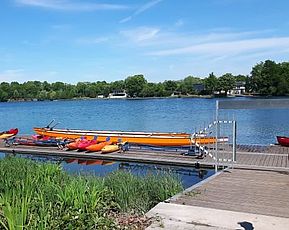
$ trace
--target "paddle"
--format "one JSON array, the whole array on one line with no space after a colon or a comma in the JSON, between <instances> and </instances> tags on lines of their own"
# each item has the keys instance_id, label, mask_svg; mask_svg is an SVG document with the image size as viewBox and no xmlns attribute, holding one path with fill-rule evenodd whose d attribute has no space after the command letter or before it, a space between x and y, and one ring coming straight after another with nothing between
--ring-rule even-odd
<instances>
[{"instance_id":1,"label":"paddle","mask_svg":"<svg viewBox=\"0 0 289 230\"><path fill-rule=\"evenodd\" d=\"M54 119L44 128L49 128L51 124L56 120Z\"/></svg>"}]
</instances>

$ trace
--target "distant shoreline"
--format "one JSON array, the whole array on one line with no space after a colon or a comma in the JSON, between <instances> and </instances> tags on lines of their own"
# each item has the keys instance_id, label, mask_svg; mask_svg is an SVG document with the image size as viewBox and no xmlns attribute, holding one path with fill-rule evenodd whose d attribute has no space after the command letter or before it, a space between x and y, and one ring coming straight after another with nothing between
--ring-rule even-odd
<instances>
[{"instance_id":1,"label":"distant shoreline","mask_svg":"<svg viewBox=\"0 0 289 230\"><path fill-rule=\"evenodd\" d=\"M235 98L239 97L250 98L288 98L288 96L280 96L278 97L274 96L270 96L250 95L237 95L222 97L217 97L213 95L186 95L188 96L183 95L182 96L178 96L160 97L148 97L122 98L117 99L115 98L95 98L83 97L67 99L62 99L46 100L30 99L24 100L26 99L17 100L11 99L5 102L32 102L51 101L66 101L85 100L144 100L163 99L187 99L191 98L208 99L212 99L217 98L221 99L228 98Z\"/></svg>"}]
</instances>

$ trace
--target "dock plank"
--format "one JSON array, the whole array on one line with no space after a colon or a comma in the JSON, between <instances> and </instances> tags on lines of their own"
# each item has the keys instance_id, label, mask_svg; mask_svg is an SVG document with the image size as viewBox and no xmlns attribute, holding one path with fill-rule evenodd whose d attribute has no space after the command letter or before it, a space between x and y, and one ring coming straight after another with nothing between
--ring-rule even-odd
<instances>
[{"instance_id":1,"label":"dock plank","mask_svg":"<svg viewBox=\"0 0 289 230\"><path fill-rule=\"evenodd\" d=\"M22 146L17 146L5 147L3 143L0 143L0 152L27 154L31 154L44 156L63 157L106 160L115 161L135 162L156 164L171 165L189 167L195 167L197 163L202 167L214 167L215 163L214 159L208 155L204 159L199 159L194 155L188 155L186 150L182 149L177 151L175 150L162 150L151 148L130 147L129 151L121 153L102 154L98 153L91 153L72 151L66 151L51 147ZM274 168L282 168L289 169L288 154L281 154L279 150L288 151L287 148L276 146L270 146L266 147L262 146L249 146L239 146L240 151L237 152L237 160L234 164L234 168L254 168L258 169L259 167ZM232 165L232 148L228 145L222 147L222 150L218 154L220 168L226 167ZM214 149L210 149L213 156L215 156ZM243 152L248 149L252 152ZM266 152L255 152L260 151L268 151Z\"/></svg>"},{"instance_id":2,"label":"dock plank","mask_svg":"<svg viewBox=\"0 0 289 230\"><path fill-rule=\"evenodd\" d=\"M219 209L252 213L266 215L276 216L289 218L289 182L288 184L289 177L289 173L282 172L284 173L269 171L245 170L234 169L223 173L216 177L212 180L192 190L181 195L176 198L172 198L170 202L180 204Z\"/></svg>"}]
</instances>

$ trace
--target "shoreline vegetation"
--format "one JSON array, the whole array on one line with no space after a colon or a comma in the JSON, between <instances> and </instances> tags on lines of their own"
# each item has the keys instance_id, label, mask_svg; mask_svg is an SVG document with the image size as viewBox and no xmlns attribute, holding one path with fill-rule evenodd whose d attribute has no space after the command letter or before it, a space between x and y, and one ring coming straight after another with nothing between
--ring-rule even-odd
<instances>
[{"instance_id":1,"label":"shoreline vegetation","mask_svg":"<svg viewBox=\"0 0 289 230\"><path fill-rule=\"evenodd\" d=\"M79 97L67 99L56 99L52 100L48 99L41 100L37 99L23 99L17 100L13 99L10 99L6 102L29 102L48 101L57 101L76 100L141 100L160 99L169 99L188 98L198 98L209 99L214 98L214 95L179 95L181 96L176 96L158 97L134 97L130 98L130 97L118 99L106 98L99 98L83 97ZM243 97L253 97L255 96L247 95L243 95Z\"/></svg>"},{"instance_id":2,"label":"shoreline vegetation","mask_svg":"<svg viewBox=\"0 0 289 230\"><path fill-rule=\"evenodd\" d=\"M10 83L6 82L0 82L0 102L15 101L34 101L76 99L86 99L107 98L111 92L118 91L126 92L129 99L173 98L178 97L184 98L189 97L211 98L215 96L227 96L231 91L240 90L239 86L243 87L241 96L289 96L289 62L276 63L276 62L269 60L253 65L250 75L235 75L228 73L218 77L211 73L206 77L199 77L189 76L181 80L167 80L163 82L156 83L148 82L143 75L138 75L130 76L123 80L116 81L109 83L105 81L87 82L79 82L74 85L61 82L48 83L47 81L42 82L38 81L28 81L23 83L13 82Z\"/></svg>"},{"instance_id":3,"label":"shoreline vegetation","mask_svg":"<svg viewBox=\"0 0 289 230\"><path fill-rule=\"evenodd\" d=\"M142 177L135 176L129 172L116 171L104 177L100 177L93 175L71 175L63 171L61 165L45 162L37 162L24 158L12 156L8 156L0 160L0 229L117 229L143 229L149 225L151 220L146 218L143 214L160 202L183 190L180 180L176 175L168 173L156 174L148 174Z\"/></svg>"}]
</instances>

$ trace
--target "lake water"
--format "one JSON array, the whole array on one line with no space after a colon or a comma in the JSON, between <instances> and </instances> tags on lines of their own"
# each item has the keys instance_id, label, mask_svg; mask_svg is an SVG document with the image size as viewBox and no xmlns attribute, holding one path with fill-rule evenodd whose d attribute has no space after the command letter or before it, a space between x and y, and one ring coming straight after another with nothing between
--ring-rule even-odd
<instances>
[{"instance_id":1,"label":"lake water","mask_svg":"<svg viewBox=\"0 0 289 230\"><path fill-rule=\"evenodd\" d=\"M119 170L130 172L135 175L142 176L148 174L156 174L169 173L177 175L180 179L184 187L187 188L205 179L214 174L214 170L210 169L205 169L187 168L179 167L163 166L151 164L132 163L122 162L114 162L94 160L86 160L68 159L56 158L44 157L40 157L29 155L18 155L18 157L23 157L38 161L42 161L56 163L60 163L64 170L72 174L87 174L91 175L104 176L114 171ZM0 159L4 158L5 154L0 152Z\"/></svg>"},{"instance_id":2,"label":"lake water","mask_svg":"<svg viewBox=\"0 0 289 230\"><path fill-rule=\"evenodd\" d=\"M188 132L191 133L207 125L214 120L216 99L208 99L181 98L177 99L159 99L137 100L82 100L60 101L28 102L22 102L0 103L0 130L10 129L12 127L18 127L21 134L33 134L32 127L37 126L41 127L46 125L53 119L61 123L56 127L69 128L112 130L158 131ZM273 110L267 109L257 110L228 110L219 112L222 119L231 119L234 117L237 121L237 142L240 144L260 144L264 145L274 143L276 135L289 135L289 110L285 109L277 109ZM235 98L230 100L245 100L242 98Z\"/></svg>"},{"instance_id":3,"label":"lake water","mask_svg":"<svg viewBox=\"0 0 289 230\"><path fill-rule=\"evenodd\" d=\"M14 127L18 127L21 134L33 134L32 126L45 126L53 119L61 123L56 127L65 128L96 129L105 130L159 131L186 132L192 133L196 130L200 129L212 122L215 116L215 111L216 99L209 99L180 98L176 99L158 99L136 100L82 100L60 101L26 102L20 102L0 103L0 130L6 130ZM261 110L228 110L219 112L221 119L231 119L234 117L237 121L237 142L240 144L258 144L267 145L276 142L275 135L285 135L289 136L289 110L285 109L278 109L274 110L266 109ZM64 169L72 173L79 172L92 172L98 175L105 175L110 172L117 170L128 170L135 174L143 174L153 172L172 170L180 176L185 187L190 186L213 174L213 170L198 170L191 168L187 168L167 167L154 165L121 163L117 162L110 165L103 165L100 163L87 164L86 162L77 162L69 163L63 162L62 164ZM243 98L225 99L228 100L244 100Z\"/></svg>"}]
</instances>

